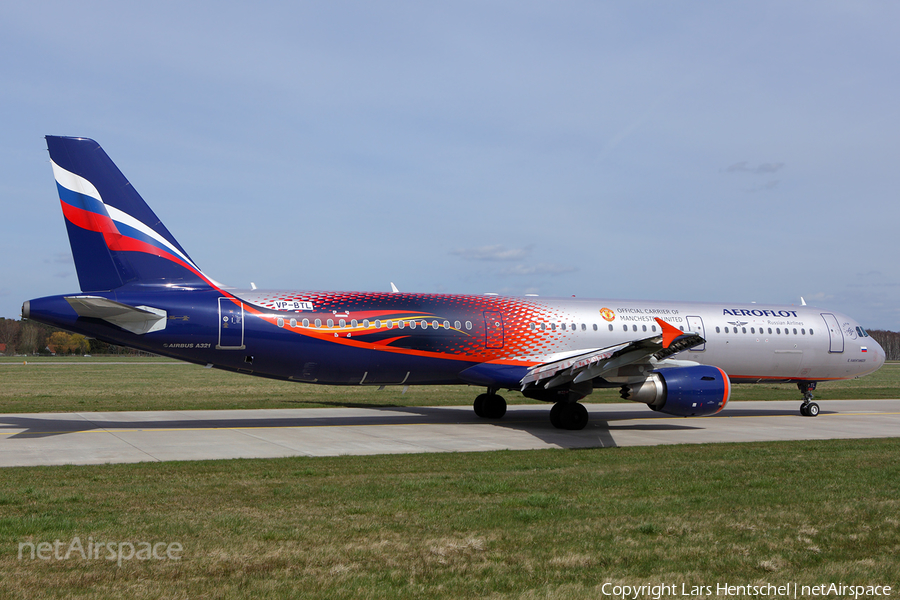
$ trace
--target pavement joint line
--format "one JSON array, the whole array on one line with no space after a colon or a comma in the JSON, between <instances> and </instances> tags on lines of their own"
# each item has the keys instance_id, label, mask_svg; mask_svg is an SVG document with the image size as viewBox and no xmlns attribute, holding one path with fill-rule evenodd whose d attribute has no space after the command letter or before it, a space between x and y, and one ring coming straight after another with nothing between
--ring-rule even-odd
<instances>
[{"instance_id":1,"label":"pavement joint line","mask_svg":"<svg viewBox=\"0 0 900 600\"><path fill-rule=\"evenodd\" d=\"M92 431L108 433L121 442L131 447L135 450L145 455L154 461L161 462L159 458L151 454L145 450L136 446L136 445L123 439L114 432L116 430L109 430L99 426L92 430ZM95 424L95 422L90 420L83 413L75 413L80 417L84 419L87 423ZM131 430L119 430L122 431L133 431Z\"/></svg>"}]
</instances>

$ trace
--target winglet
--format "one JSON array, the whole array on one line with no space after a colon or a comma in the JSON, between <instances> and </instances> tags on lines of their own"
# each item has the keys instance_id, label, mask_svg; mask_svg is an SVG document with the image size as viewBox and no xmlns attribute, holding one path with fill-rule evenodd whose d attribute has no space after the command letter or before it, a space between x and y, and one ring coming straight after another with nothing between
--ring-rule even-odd
<instances>
[{"instance_id":1,"label":"winglet","mask_svg":"<svg viewBox=\"0 0 900 600\"><path fill-rule=\"evenodd\" d=\"M673 341L674 341L680 336L684 335L684 332L670 324L657 317L655 319L662 329L663 341L663 348L669 348Z\"/></svg>"}]
</instances>

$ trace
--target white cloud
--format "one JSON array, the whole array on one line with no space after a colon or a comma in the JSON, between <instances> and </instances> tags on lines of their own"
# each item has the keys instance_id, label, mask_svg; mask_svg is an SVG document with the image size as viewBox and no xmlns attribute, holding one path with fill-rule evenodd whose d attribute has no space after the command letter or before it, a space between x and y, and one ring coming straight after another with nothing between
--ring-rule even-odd
<instances>
[{"instance_id":1,"label":"white cloud","mask_svg":"<svg viewBox=\"0 0 900 600\"><path fill-rule=\"evenodd\" d=\"M520 260L524 258L532 251L530 246L523 248L506 248L501 245L489 245L475 248L464 248L451 250L451 254L458 256L467 260L492 261L507 261Z\"/></svg>"}]
</instances>

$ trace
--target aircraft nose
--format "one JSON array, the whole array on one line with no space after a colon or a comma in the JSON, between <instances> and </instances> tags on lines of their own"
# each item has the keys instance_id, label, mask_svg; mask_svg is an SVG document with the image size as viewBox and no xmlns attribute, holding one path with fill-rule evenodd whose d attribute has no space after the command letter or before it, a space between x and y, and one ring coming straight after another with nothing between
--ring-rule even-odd
<instances>
[{"instance_id":1,"label":"aircraft nose","mask_svg":"<svg viewBox=\"0 0 900 600\"><path fill-rule=\"evenodd\" d=\"M883 348L876 341L876 351L877 353L876 358L877 364L877 368L883 366L886 360L886 354Z\"/></svg>"}]
</instances>

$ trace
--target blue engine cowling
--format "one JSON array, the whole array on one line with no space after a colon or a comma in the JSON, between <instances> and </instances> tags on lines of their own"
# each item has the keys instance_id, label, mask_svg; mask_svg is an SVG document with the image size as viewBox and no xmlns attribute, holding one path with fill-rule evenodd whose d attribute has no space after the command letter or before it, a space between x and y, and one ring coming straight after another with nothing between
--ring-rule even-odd
<instances>
[{"instance_id":1,"label":"blue engine cowling","mask_svg":"<svg viewBox=\"0 0 900 600\"><path fill-rule=\"evenodd\" d=\"M731 389L730 381L726 373L717 367L700 365L696 366L665 368L652 371L645 380L636 384L626 384L621 387L621 398L646 403L651 409L678 416L703 416L717 413L724 408L730 397Z\"/></svg>"}]
</instances>

